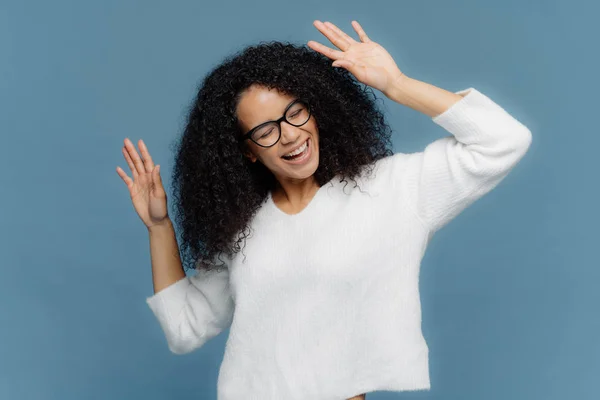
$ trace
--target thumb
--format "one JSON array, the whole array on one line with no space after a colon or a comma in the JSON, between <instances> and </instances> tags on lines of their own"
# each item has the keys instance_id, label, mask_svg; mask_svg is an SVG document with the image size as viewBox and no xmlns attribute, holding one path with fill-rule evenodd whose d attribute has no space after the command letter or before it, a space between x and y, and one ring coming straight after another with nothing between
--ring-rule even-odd
<instances>
[{"instance_id":1,"label":"thumb","mask_svg":"<svg viewBox=\"0 0 600 400\"><path fill-rule=\"evenodd\" d=\"M348 60L337 60L331 64L334 67L342 67L346 69L347 69L353 66L354 65L353 62L352 62Z\"/></svg>"},{"instance_id":2,"label":"thumb","mask_svg":"<svg viewBox=\"0 0 600 400\"><path fill-rule=\"evenodd\" d=\"M156 165L152 173L153 177L153 181L156 186L160 188L162 188L162 180L160 174L160 165Z\"/></svg>"}]
</instances>

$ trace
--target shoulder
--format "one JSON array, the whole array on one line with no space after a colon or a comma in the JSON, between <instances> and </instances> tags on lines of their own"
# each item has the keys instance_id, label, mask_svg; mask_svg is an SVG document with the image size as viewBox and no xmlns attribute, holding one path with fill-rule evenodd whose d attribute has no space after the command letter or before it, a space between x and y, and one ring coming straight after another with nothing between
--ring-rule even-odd
<instances>
[{"instance_id":1,"label":"shoulder","mask_svg":"<svg viewBox=\"0 0 600 400\"><path fill-rule=\"evenodd\" d=\"M379 159L369 165L365 165L360 175L360 179L373 185L386 184L390 184L398 178L398 176L406 172L408 166L416 157L418 153L403 153L399 152Z\"/></svg>"}]
</instances>

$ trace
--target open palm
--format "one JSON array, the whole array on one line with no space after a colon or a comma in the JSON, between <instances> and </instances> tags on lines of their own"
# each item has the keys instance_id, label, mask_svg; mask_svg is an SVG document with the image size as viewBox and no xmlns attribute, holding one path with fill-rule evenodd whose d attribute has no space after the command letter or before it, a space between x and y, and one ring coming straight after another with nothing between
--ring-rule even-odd
<instances>
[{"instance_id":1,"label":"open palm","mask_svg":"<svg viewBox=\"0 0 600 400\"><path fill-rule=\"evenodd\" d=\"M160 176L159 165L155 166L148 150L142 140L137 143L141 151L142 157L139 156L133 144L129 139L125 139L122 151L133 176L133 180L119 167L117 167L117 172L121 177L128 187L134 208L144 224L149 228L168 222L167 197Z\"/></svg>"},{"instance_id":2,"label":"open palm","mask_svg":"<svg viewBox=\"0 0 600 400\"><path fill-rule=\"evenodd\" d=\"M351 22L360 39L359 43L332 23L328 22L323 23L318 20L314 22L314 26L330 40L339 50L333 49L311 40L306 44L312 49L334 60L332 66L340 66L346 69L354 75L358 81L386 93L394 82L404 76L389 53L379 44L370 40L357 21Z\"/></svg>"}]
</instances>

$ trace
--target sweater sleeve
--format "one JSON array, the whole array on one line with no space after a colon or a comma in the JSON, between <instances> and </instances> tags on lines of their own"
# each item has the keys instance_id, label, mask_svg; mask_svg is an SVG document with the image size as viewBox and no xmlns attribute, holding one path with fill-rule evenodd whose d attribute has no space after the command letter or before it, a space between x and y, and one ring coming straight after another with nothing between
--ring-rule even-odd
<instances>
[{"instance_id":1,"label":"sweater sleeve","mask_svg":"<svg viewBox=\"0 0 600 400\"><path fill-rule=\"evenodd\" d=\"M210 339L216 336L230 325L233 317L234 305L230 291L228 267L221 270L207 271L199 268L194 276L187 276L147 298L146 302L156 317L165 335L169 349L176 354L188 353L202 346Z\"/></svg>"},{"instance_id":2,"label":"sweater sleeve","mask_svg":"<svg viewBox=\"0 0 600 400\"><path fill-rule=\"evenodd\" d=\"M457 92L462 98L443 113L432 118L433 122L439 125L451 134L429 144L423 151L409 154L397 153L391 157L392 179L393 184L424 225L432 233L440 229L467 207L497 186L526 153L533 139L529 129L505 111L502 107L474 88L469 88Z\"/></svg>"}]
</instances>

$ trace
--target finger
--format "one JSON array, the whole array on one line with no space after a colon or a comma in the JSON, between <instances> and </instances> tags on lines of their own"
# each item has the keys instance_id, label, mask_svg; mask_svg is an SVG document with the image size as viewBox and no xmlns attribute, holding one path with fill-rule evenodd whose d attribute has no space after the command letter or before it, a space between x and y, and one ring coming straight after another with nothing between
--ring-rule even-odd
<instances>
[{"instance_id":1,"label":"finger","mask_svg":"<svg viewBox=\"0 0 600 400\"><path fill-rule=\"evenodd\" d=\"M131 158L128 151L124 146L122 150L127 163L132 173L133 178L136 179L139 175L135 166L132 159Z\"/></svg>"},{"instance_id":2,"label":"finger","mask_svg":"<svg viewBox=\"0 0 600 400\"><path fill-rule=\"evenodd\" d=\"M143 162L137 152L132 142L128 139L126 139L125 142L126 147L130 157L132 159L138 174L142 174L145 173L145 168Z\"/></svg>"},{"instance_id":3,"label":"finger","mask_svg":"<svg viewBox=\"0 0 600 400\"><path fill-rule=\"evenodd\" d=\"M328 27L340 37L344 39L346 42L350 44L357 43L354 39L339 28L334 24L330 22L326 21L325 24Z\"/></svg>"},{"instance_id":4,"label":"finger","mask_svg":"<svg viewBox=\"0 0 600 400\"><path fill-rule=\"evenodd\" d=\"M319 52L330 58L336 60L345 58L344 57L344 53L338 50L335 50L314 41L310 41L306 44L314 50Z\"/></svg>"},{"instance_id":5,"label":"finger","mask_svg":"<svg viewBox=\"0 0 600 400\"><path fill-rule=\"evenodd\" d=\"M120 167L117 167L117 172L118 174L123 180L127 186L129 188L133 183L133 181L127 175Z\"/></svg>"},{"instance_id":6,"label":"finger","mask_svg":"<svg viewBox=\"0 0 600 400\"><path fill-rule=\"evenodd\" d=\"M350 46L349 42L338 34L332 29L331 29L326 25L320 21L316 20L313 25L324 35L337 47L342 50L346 50Z\"/></svg>"},{"instance_id":7,"label":"finger","mask_svg":"<svg viewBox=\"0 0 600 400\"><path fill-rule=\"evenodd\" d=\"M362 42L367 43L372 41L370 40L361 26L357 21L352 21L352 24L354 28Z\"/></svg>"},{"instance_id":8,"label":"finger","mask_svg":"<svg viewBox=\"0 0 600 400\"><path fill-rule=\"evenodd\" d=\"M140 139L138 143L138 147L140 148L142 156L146 170L146 172L152 172L154 168L154 164L149 152L144 142Z\"/></svg>"}]
</instances>

